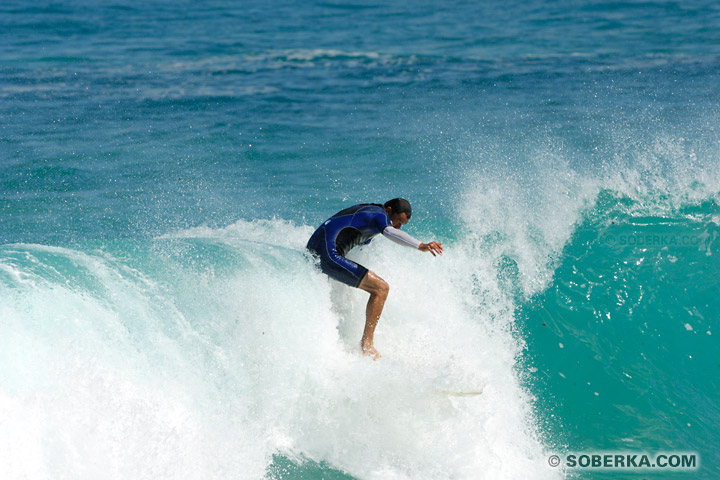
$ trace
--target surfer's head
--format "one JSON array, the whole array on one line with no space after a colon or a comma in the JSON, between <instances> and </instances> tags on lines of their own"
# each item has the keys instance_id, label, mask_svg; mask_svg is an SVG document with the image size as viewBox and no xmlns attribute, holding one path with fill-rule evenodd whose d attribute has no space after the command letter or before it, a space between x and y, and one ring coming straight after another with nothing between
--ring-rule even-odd
<instances>
[{"instance_id":1,"label":"surfer's head","mask_svg":"<svg viewBox=\"0 0 720 480\"><path fill-rule=\"evenodd\" d=\"M395 198L385 203L384 207L388 216L390 217L393 227L400 228L410 220L412 213L412 209L410 204L407 200L400 198Z\"/></svg>"}]
</instances>

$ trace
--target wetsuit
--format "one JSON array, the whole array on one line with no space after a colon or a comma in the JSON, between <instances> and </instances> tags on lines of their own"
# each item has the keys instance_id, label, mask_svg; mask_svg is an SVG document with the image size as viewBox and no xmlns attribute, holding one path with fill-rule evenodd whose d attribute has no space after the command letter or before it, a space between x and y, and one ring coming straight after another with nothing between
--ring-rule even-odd
<instances>
[{"instance_id":1,"label":"wetsuit","mask_svg":"<svg viewBox=\"0 0 720 480\"><path fill-rule=\"evenodd\" d=\"M374 204L360 204L341 211L334 215L320 226L311 237L306 247L320 258L320 266L323 272L332 278L353 287L357 287L369 270L363 266L344 257L354 246L367 244L375 235L382 234L397 243L418 249L421 242L393 227L390 219L382 206Z\"/></svg>"}]
</instances>

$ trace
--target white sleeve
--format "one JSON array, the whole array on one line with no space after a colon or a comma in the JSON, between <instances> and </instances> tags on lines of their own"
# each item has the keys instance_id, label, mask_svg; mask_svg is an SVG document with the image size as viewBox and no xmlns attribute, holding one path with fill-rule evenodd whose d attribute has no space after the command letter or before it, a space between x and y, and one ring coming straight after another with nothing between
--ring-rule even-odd
<instances>
[{"instance_id":1,"label":"white sleeve","mask_svg":"<svg viewBox=\"0 0 720 480\"><path fill-rule=\"evenodd\" d=\"M387 226L382 232L385 237L400 245L407 246L413 248L418 249L421 243L420 241L414 238L405 232L402 231L391 226Z\"/></svg>"}]
</instances>

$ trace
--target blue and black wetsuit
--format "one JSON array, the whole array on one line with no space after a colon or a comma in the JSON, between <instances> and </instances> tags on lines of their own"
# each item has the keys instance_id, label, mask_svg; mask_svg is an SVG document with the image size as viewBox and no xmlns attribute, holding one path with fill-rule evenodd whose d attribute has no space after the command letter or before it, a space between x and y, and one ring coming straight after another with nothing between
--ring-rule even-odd
<instances>
[{"instance_id":1,"label":"blue and black wetsuit","mask_svg":"<svg viewBox=\"0 0 720 480\"><path fill-rule=\"evenodd\" d=\"M368 272L367 268L344 257L355 246L368 243L375 236L382 233L387 228L393 228L390 219L382 206L374 204L360 204L341 211L334 215L320 226L311 237L307 245L307 249L319 256L321 269L327 275L352 287L357 287Z\"/></svg>"}]
</instances>

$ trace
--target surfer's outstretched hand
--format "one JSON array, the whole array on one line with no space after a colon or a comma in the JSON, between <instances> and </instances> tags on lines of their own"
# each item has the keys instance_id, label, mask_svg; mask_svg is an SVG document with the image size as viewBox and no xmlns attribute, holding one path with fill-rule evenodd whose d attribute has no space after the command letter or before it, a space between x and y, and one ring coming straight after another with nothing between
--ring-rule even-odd
<instances>
[{"instance_id":1,"label":"surfer's outstretched hand","mask_svg":"<svg viewBox=\"0 0 720 480\"><path fill-rule=\"evenodd\" d=\"M443 249L441 242L432 241L428 243L420 243L419 250L423 252L430 252L433 256L442 255Z\"/></svg>"}]
</instances>

